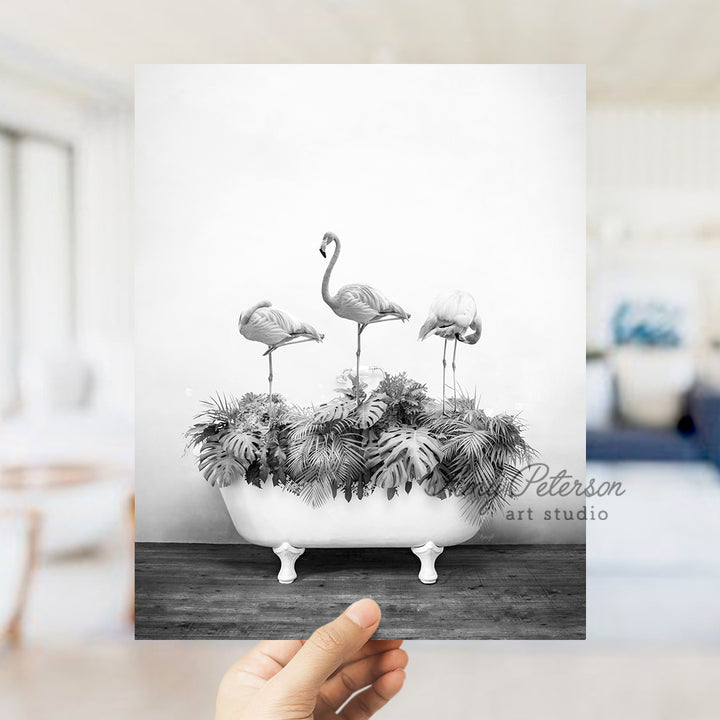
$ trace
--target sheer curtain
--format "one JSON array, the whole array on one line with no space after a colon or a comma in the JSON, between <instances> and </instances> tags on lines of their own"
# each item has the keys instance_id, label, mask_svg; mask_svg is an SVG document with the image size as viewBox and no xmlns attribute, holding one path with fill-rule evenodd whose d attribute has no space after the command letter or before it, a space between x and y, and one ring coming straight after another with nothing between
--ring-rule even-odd
<instances>
[{"instance_id":1,"label":"sheer curtain","mask_svg":"<svg viewBox=\"0 0 720 720\"><path fill-rule=\"evenodd\" d=\"M36 392L35 383L44 373L43 365L73 345L76 325L73 184L73 155L70 146L40 137L7 132L2 137L0 153L2 168L0 199L2 231L2 308L0 326L2 353L1 403L7 412L18 399L26 400ZM37 388L37 395L44 393L44 388Z\"/></svg>"}]
</instances>

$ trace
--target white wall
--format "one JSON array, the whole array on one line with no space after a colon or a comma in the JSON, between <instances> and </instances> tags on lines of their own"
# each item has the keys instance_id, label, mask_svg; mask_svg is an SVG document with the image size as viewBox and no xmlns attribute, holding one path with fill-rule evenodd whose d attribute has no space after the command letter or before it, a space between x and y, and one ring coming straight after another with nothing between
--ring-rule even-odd
<instances>
[{"instance_id":1,"label":"white wall","mask_svg":"<svg viewBox=\"0 0 720 720\"><path fill-rule=\"evenodd\" d=\"M363 362L394 372L405 369L439 396L442 342L434 338L418 345L416 335L435 293L458 286L474 293L485 328L480 344L458 349L458 382L494 410L521 411L528 426L528 438L551 468L584 476L585 207L584 67L569 66L139 66L136 78L136 452L137 540L233 542L238 540L216 489L206 486L189 457L182 457L182 435L203 399L215 392L264 391L267 372L262 346L241 339L235 326L241 309L265 297L327 333L325 343L280 350L275 357L275 389L299 405L329 399L335 376L354 362L355 326L333 315L319 296L325 263L317 251L324 231L334 230L345 243L332 285L362 280L377 286L413 314L411 323L371 327L365 332ZM495 521L483 536L496 541L583 541L584 523ZM518 507L563 507L555 501L523 498Z\"/></svg>"},{"instance_id":2,"label":"white wall","mask_svg":"<svg viewBox=\"0 0 720 720\"><path fill-rule=\"evenodd\" d=\"M78 182L77 270L78 334L84 352L92 363L96 379L96 403L120 412L129 423L134 421L134 343L133 266L134 256L133 233L133 113L129 108L98 109L90 117L76 158Z\"/></svg>"},{"instance_id":3,"label":"white wall","mask_svg":"<svg viewBox=\"0 0 720 720\"><path fill-rule=\"evenodd\" d=\"M18 141L17 152L18 184L17 192L18 206L18 308L21 348L27 359L71 342L74 334L75 275L72 241L72 182L71 153L69 147L57 145L33 138Z\"/></svg>"}]
</instances>

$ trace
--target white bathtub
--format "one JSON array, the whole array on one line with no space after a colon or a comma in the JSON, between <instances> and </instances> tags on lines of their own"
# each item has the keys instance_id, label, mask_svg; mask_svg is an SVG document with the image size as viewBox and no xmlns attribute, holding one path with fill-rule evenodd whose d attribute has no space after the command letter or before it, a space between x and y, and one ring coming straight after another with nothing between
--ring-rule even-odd
<instances>
[{"instance_id":1,"label":"white bathtub","mask_svg":"<svg viewBox=\"0 0 720 720\"><path fill-rule=\"evenodd\" d=\"M453 496L441 500L426 494L421 488L413 487L410 493L401 492L390 501L382 489L361 500L354 498L349 502L341 495L318 508L312 508L297 496L267 482L261 489L245 482L237 482L220 490L235 527L241 537L253 544L272 548L282 561L278 579L282 583L291 583L297 577L294 567L296 559L308 548L409 547L421 560L419 579L429 585L436 581L435 560L445 547L461 543L471 538L479 529L463 518L461 500Z\"/></svg>"}]
</instances>

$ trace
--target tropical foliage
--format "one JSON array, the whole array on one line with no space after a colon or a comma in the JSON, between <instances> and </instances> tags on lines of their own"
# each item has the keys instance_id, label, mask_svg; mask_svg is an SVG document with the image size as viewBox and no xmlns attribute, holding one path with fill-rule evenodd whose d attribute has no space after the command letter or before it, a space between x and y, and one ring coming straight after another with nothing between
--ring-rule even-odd
<instances>
[{"instance_id":1,"label":"tropical foliage","mask_svg":"<svg viewBox=\"0 0 720 720\"><path fill-rule=\"evenodd\" d=\"M360 499L375 491L385 492L389 498L416 488L441 499L452 495L462 497L466 518L477 524L497 510L518 489L522 478L520 468L526 465L534 453L523 437L524 426L515 415L486 416L475 397L461 396L454 410L442 413L437 402L428 397L426 387L403 374L385 375L372 392L360 383L359 403L355 395L358 380L347 370L341 377L336 400L310 409L290 408L280 395L273 395L273 417L268 414L268 395L247 394L238 399L219 395L209 401L186 434L187 445L198 453L198 466L208 483L222 487L243 480L261 487L268 480L296 494L315 508L340 495L349 501L354 497Z\"/></svg>"}]
</instances>

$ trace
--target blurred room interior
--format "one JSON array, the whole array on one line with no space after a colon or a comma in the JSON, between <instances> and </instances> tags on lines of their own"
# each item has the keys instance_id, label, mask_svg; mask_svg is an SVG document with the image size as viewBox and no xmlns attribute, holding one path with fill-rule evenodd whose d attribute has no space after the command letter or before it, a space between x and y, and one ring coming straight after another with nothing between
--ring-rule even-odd
<instances>
[{"instance_id":1,"label":"blurred room interior","mask_svg":"<svg viewBox=\"0 0 720 720\"><path fill-rule=\"evenodd\" d=\"M88 0L31 0L0 7L0 569L0 643L10 647L0 659L0 716L35 717L73 696L74 673L88 673L102 689L106 670L135 685L135 691L112 708L118 717L152 706L155 717L190 718L203 711L222 670L246 645L131 645L133 406L132 323L132 166L133 64L159 62L530 62L587 64L588 290L588 477L621 479L627 492L622 498L588 500L608 512L608 521L588 523L588 638L599 642L572 652L567 646L525 649L567 675L568 711L576 716L594 668L603 672L605 655L641 639L670 650L652 651L634 643L644 668L635 686L613 679L596 698L598 710L610 711L613 686L632 700L652 678L684 671L720 645L720 371L720 42L720 5L712 0L611 0L590 4L561 0L514 2L430 2L309 0L299 14L281 0L254 1L93 3ZM421 692L434 675L433 654L447 649L447 667L470 688L478 670L505 688L519 648L482 646L490 655L468 660L466 647L418 644L406 690L386 717L452 716L452 707ZM495 717L526 716L546 690L527 668L528 691L509 709L497 703ZM718 690L697 671L681 693L702 700ZM188 698L167 700L174 670L193 679ZM660 717L658 701L638 696L633 717ZM60 673L43 700L34 677L51 669ZM102 707L100 694L88 703L88 717ZM692 656L678 654L677 644L695 649Z\"/></svg>"}]
</instances>

